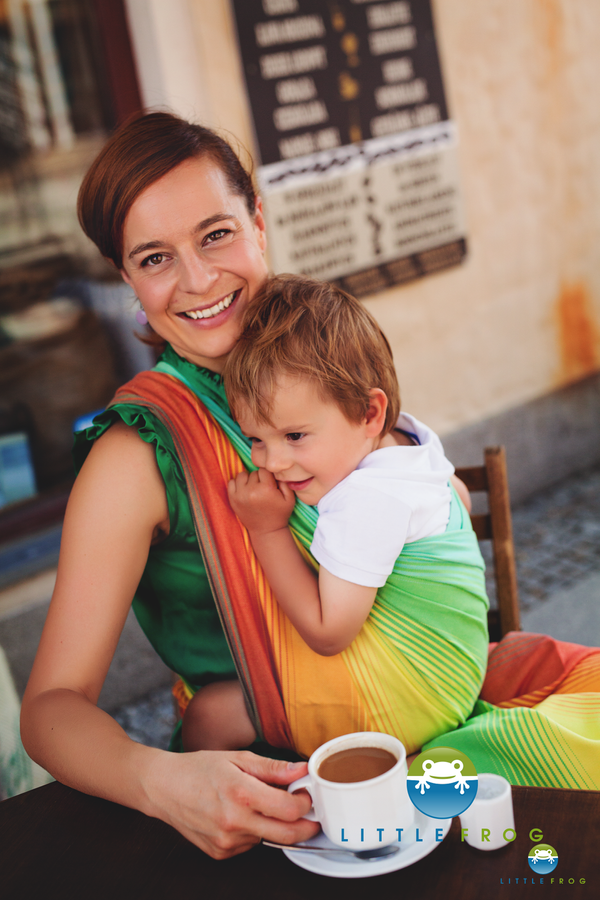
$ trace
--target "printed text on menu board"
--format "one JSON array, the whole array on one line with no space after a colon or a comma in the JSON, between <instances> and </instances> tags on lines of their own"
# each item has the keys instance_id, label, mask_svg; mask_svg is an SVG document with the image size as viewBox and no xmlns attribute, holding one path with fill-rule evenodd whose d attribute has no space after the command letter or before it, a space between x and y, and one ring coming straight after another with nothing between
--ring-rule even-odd
<instances>
[{"instance_id":1,"label":"printed text on menu board","mask_svg":"<svg viewBox=\"0 0 600 900\"><path fill-rule=\"evenodd\" d=\"M459 190L454 127L448 119L429 0L233 0L245 76L262 164L258 173L269 228L271 254L274 270L297 272L340 282L354 294L363 295L458 262L465 253L464 227Z\"/></svg>"}]
</instances>

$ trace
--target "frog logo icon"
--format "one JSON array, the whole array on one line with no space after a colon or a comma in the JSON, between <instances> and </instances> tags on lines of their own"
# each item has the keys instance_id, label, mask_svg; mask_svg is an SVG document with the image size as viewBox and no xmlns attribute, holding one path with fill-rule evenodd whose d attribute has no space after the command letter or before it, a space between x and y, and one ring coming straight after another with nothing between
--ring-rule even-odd
<instances>
[{"instance_id":1,"label":"frog logo icon","mask_svg":"<svg viewBox=\"0 0 600 900\"><path fill-rule=\"evenodd\" d=\"M446 819L459 815L469 808L477 794L478 778L476 770L470 759L463 753L453 748L445 747L436 747L417 756L410 766L407 778L407 790L412 803L419 811L432 818Z\"/></svg>"},{"instance_id":2,"label":"frog logo icon","mask_svg":"<svg viewBox=\"0 0 600 900\"><path fill-rule=\"evenodd\" d=\"M536 872L543 875L554 871L558 862L558 856L556 850L550 845L544 843L533 846L528 855L528 862L531 869Z\"/></svg>"}]
</instances>

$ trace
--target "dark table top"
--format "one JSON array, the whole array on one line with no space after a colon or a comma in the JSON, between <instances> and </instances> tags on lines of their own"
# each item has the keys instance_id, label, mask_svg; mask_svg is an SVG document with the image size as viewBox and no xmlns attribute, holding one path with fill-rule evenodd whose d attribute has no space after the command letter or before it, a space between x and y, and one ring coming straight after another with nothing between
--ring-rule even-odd
<instances>
[{"instance_id":1,"label":"dark table top","mask_svg":"<svg viewBox=\"0 0 600 900\"><path fill-rule=\"evenodd\" d=\"M528 895L531 890L565 899L600 897L600 792L576 791L513 787L517 839L501 850L489 852L476 851L460 840L460 824L456 818L447 837L430 855L406 869L369 879L335 879L313 874L294 866L281 851L260 846L245 854L225 861L212 860L164 823L127 808L77 792L56 782L0 803L0 897L4 900L59 897L63 900L150 900L199 898L281 900L312 900L323 895L350 900L374 894L378 900L428 900L432 898L476 900ZM531 829L542 831L544 841L555 847L559 858L552 885L546 875L543 884L527 863L528 852L542 838L530 839Z\"/></svg>"}]
</instances>

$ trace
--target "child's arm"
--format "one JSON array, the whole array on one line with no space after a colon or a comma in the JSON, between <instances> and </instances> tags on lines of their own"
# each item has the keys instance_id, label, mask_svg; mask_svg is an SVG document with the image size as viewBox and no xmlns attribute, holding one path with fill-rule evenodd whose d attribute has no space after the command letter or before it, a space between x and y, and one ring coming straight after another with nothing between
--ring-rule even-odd
<instances>
[{"instance_id":1,"label":"child's arm","mask_svg":"<svg viewBox=\"0 0 600 900\"><path fill-rule=\"evenodd\" d=\"M454 486L468 513L470 513L472 508L472 503L470 494L464 482L454 474L450 476L450 480Z\"/></svg>"},{"instance_id":2,"label":"child's arm","mask_svg":"<svg viewBox=\"0 0 600 900\"><path fill-rule=\"evenodd\" d=\"M295 543L287 524L295 503L295 495L284 483L280 483L264 468L252 473L241 472L228 486L230 502L234 511L248 530L253 547L278 602L307 644L320 655L329 656L339 653L353 641L368 616L376 596L376 588L357 585L339 578L321 567L318 579L305 563Z\"/></svg>"}]
</instances>

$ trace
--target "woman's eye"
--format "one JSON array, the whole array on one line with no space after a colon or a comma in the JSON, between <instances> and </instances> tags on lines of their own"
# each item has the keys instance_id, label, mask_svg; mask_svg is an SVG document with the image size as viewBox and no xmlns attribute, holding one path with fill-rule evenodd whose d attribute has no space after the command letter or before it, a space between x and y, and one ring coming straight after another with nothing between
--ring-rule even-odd
<instances>
[{"instance_id":1,"label":"woman's eye","mask_svg":"<svg viewBox=\"0 0 600 900\"><path fill-rule=\"evenodd\" d=\"M164 254L160 253L156 253L149 256L142 260L141 265L143 267L151 267L156 266L163 262L165 258Z\"/></svg>"},{"instance_id":2,"label":"woman's eye","mask_svg":"<svg viewBox=\"0 0 600 900\"><path fill-rule=\"evenodd\" d=\"M227 229L219 229L212 232L205 237L203 242L204 246L209 246L217 243L221 243L232 236L231 230Z\"/></svg>"},{"instance_id":3,"label":"woman's eye","mask_svg":"<svg viewBox=\"0 0 600 900\"><path fill-rule=\"evenodd\" d=\"M288 440L292 442L296 442L300 440L300 439L304 437L304 433L288 433L286 436Z\"/></svg>"}]
</instances>

